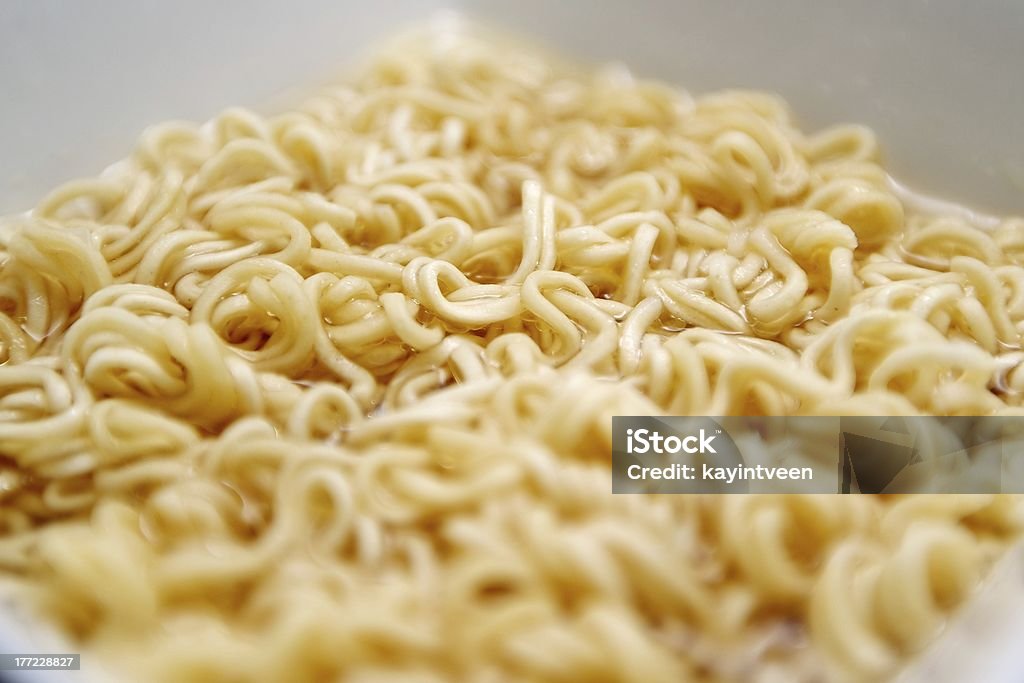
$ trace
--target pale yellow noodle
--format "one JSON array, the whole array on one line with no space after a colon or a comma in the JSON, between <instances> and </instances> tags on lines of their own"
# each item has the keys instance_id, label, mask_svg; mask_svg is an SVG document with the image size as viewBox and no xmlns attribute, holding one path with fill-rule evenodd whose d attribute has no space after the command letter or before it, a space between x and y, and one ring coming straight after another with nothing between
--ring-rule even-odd
<instances>
[{"instance_id":1,"label":"pale yellow noodle","mask_svg":"<svg viewBox=\"0 0 1024 683\"><path fill-rule=\"evenodd\" d=\"M462 35L447 42L422 37L383 53L350 85L325 88L295 111L267 118L236 107L201 126L171 122L146 131L132 155L100 176L57 188L30 213L0 225L0 572L17 597L131 681L660 681L881 680L920 653L1021 529L1024 509L1018 496L611 496L609 461L612 415L1007 415L1024 413L1024 222L1008 218L987 231L958 215L931 215L900 201L886 175L872 131L853 125L805 134L776 96L731 90L695 99L677 88L635 79L622 69L583 70L501 41ZM751 457L814 458L782 434L742 444ZM936 431L920 465L929 477L958 434ZM829 434L812 433L803 443L828 444Z\"/></svg>"}]
</instances>

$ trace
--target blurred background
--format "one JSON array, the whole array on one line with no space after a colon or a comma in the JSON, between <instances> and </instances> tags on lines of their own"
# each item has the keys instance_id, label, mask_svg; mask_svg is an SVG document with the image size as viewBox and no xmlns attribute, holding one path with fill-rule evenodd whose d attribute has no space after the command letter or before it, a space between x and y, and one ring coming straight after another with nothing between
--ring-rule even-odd
<instances>
[{"instance_id":1,"label":"blurred background","mask_svg":"<svg viewBox=\"0 0 1024 683\"><path fill-rule=\"evenodd\" d=\"M373 3L330 0L105 0L101 3L73 3L62 0L5 0L0 5L0 213L26 209L58 182L96 172L126 153L144 126L169 118L204 119L226 106L240 104L266 111L282 108L302 91L335 76L375 40L424 21L445 7L585 60L622 60L640 75L667 79L698 92L727 87L753 87L780 91L793 105L803 125L812 128L845 121L864 122L879 131L894 173L915 188L995 212L1024 212L1024 99L1019 86L1024 57L1024 5L1015 0L964 3L953 0L919 0L810 3L803 0L753 1L547 2L540 0L379 0Z\"/></svg>"}]
</instances>

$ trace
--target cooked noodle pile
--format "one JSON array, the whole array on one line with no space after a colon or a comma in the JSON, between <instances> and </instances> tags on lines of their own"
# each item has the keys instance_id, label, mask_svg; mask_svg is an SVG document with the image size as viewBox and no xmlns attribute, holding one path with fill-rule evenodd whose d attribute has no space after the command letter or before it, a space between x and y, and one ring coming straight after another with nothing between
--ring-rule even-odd
<instances>
[{"instance_id":1,"label":"cooked noodle pile","mask_svg":"<svg viewBox=\"0 0 1024 683\"><path fill-rule=\"evenodd\" d=\"M668 85L634 80L621 69L577 71L529 51L465 38L452 42L425 40L382 55L350 86L325 89L296 111L268 118L233 108L201 127L173 122L147 131L132 156L98 177L65 185L0 231L0 566L17 600L38 610L83 648L135 681L794 681L803 676L879 680L921 651L1020 530L1022 500L1009 496L612 496L609 419L615 414L1021 414L1024 388L1024 221L977 227L962 218L913 212L892 191L871 132L853 125L804 134L777 96L728 91L695 99Z\"/></svg>"}]
</instances>

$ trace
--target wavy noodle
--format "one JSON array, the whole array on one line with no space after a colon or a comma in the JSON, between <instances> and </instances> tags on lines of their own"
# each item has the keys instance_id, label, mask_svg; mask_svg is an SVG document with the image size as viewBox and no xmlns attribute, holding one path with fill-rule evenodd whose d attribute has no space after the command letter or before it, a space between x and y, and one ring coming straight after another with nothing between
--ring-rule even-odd
<instances>
[{"instance_id":1,"label":"wavy noodle","mask_svg":"<svg viewBox=\"0 0 1024 683\"><path fill-rule=\"evenodd\" d=\"M1019 218L983 230L959 215L925 214L894 195L871 131L851 125L805 135L776 96L733 91L697 98L617 69L575 70L530 51L464 36L453 42L421 40L383 54L350 86L325 89L296 111L268 118L233 108L203 126L171 122L145 132L133 155L97 178L67 183L0 232L0 569L40 612L135 681L633 681L880 680L921 650L1021 528L1022 500L1013 496L610 496L610 416L638 414L1021 414L1024 394L1024 229Z\"/></svg>"}]
</instances>

